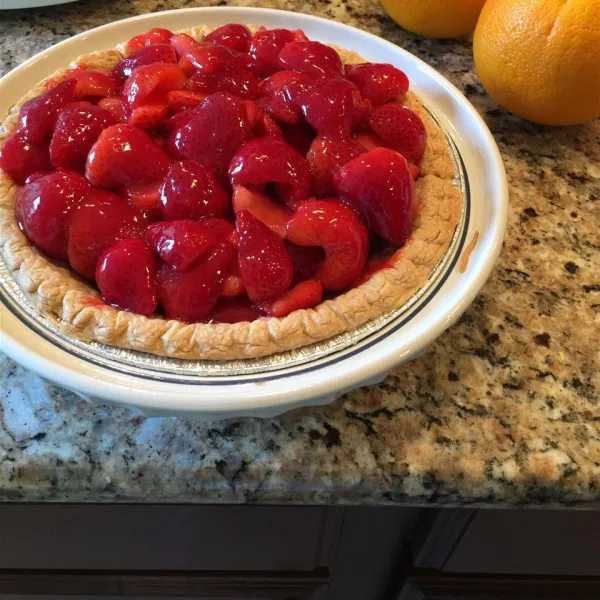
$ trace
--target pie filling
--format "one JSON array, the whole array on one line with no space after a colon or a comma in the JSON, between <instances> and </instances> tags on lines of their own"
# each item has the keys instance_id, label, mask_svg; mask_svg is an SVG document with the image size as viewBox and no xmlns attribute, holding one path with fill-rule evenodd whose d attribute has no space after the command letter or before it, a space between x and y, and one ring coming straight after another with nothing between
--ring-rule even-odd
<instances>
[{"instance_id":1,"label":"pie filling","mask_svg":"<svg viewBox=\"0 0 600 600\"><path fill-rule=\"evenodd\" d=\"M160 315L186 323L234 323L287 315L294 311L314 307L363 283L378 270L394 262L410 238L419 209L414 186L428 138L427 130L419 115L405 104L410 82L403 72L390 64L346 64L335 49L310 39L300 30L259 28L253 35L244 25L230 24L214 30L199 41L186 34L154 29L131 39L126 46L127 57L110 69L92 70L81 64L57 81L47 80L45 93L27 101L20 109L17 126L0 149L0 168L20 186L13 200L18 225L31 244L47 257L69 265L72 271L98 289L104 304L144 316Z\"/></svg>"}]
</instances>

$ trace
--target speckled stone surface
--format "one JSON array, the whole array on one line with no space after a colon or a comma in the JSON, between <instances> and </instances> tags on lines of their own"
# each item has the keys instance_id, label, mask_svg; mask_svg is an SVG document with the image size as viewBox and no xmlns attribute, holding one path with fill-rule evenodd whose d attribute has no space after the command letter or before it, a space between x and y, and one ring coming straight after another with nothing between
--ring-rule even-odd
<instances>
[{"instance_id":1,"label":"speckled stone surface","mask_svg":"<svg viewBox=\"0 0 600 600\"><path fill-rule=\"evenodd\" d=\"M507 240L495 273L467 313L416 362L397 369L380 385L355 391L327 407L299 410L269 421L246 420L204 424L175 419L143 419L124 410L90 405L70 393L47 384L6 358L0 359L0 500L187 502L522 504L596 504L600 497L600 235L600 123L557 130L534 126L504 112L484 93L473 68L469 41L428 41L402 31L386 17L376 2L361 0L249 2L238 4L272 6L324 16L365 29L403 46L443 73L467 95L488 123L504 157L510 186L511 205ZM50 45L89 28L137 14L220 2L129 0L89 0L42 10L4 12L0 17L0 74Z\"/></svg>"}]
</instances>

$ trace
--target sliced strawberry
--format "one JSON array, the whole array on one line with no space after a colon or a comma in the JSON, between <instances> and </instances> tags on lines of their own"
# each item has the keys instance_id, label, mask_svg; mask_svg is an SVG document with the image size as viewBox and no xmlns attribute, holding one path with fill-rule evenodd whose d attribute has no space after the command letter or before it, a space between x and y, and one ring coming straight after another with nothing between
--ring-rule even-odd
<instances>
[{"instance_id":1,"label":"sliced strawberry","mask_svg":"<svg viewBox=\"0 0 600 600\"><path fill-rule=\"evenodd\" d=\"M356 209L363 217L370 228L396 247L402 246L410 235L412 228L412 215L413 180L406 159L396 151L384 148L377 148L352 160L338 170L334 176L334 183L342 199Z\"/></svg>"},{"instance_id":2,"label":"sliced strawberry","mask_svg":"<svg viewBox=\"0 0 600 600\"><path fill-rule=\"evenodd\" d=\"M374 133L370 131L366 132L364 131L360 131L353 136L356 142L363 146L367 151L373 150L376 148L384 146L383 141Z\"/></svg>"},{"instance_id":3,"label":"sliced strawberry","mask_svg":"<svg viewBox=\"0 0 600 600\"><path fill-rule=\"evenodd\" d=\"M349 287L364 270L369 251L369 237L368 230L354 211L337 200L329 199L325 200L310 200L303 203L293 216L288 225L288 239L295 244L303 246L322 246L326 255L315 276L326 290L342 290Z\"/></svg>"},{"instance_id":4,"label":"sliced strawberry","mask_svg":"<svg viewBox=\"0 0 600 600\"><path fill-rule=\"evenodd\" d=\"M298 86L303 85L309 85L312 81L309 75L293 71L280 71L273 74L269 77L261 82L259 90L260 97L259 106L273 118L284 123L293 124L298 123L301 117L301 109L292 100L289 90L290 85Z\"/></svg>"},{"instance_id":5,"label":"sliced strawberry","mask_svg":"<svg viewBox=\"0 0 600 600\"><path fill-rule=\"evenodd\" d=\"M123 123L127 121L128 117L124 108L123 103L120 97L111 97L109 98L103 98L98 102L98 106L111 114L116 123Z\"/></svg>"},{"instance_id":6,"label":"sliced strawberry","mask_svg":"<svg viewBox=\"0 0 600 600\"><path fill-rule=\"evenodd\" d=\"M221 294L224 297L234 297L245 293L246 291L245 285L240 270L238 261L234 261L226 278L223 287Z\"/></svg>"},{"instance_id":7,"label":"sliced strawberry","mask_svg":"<svg viewBox=\"0 0 600 600\"><path fill-rule=\"evenodd\" d=\"M26 140L21 131L16 131L7 138L0 150L0 168L18 183L21 183L31 175L37 172L51 171L52 167L50 160L49 151L47 143L36 143Z\"/></svg>"},{"instance_id":8,"label":"sliced strawberry","mask_svg":"<svg viewBox=\"0 0 600 600\"><path fill-rule=\"evenodd\" d=\"M76 173L64 172L54 172L32 180L20 189L15 199L15 213L20 227L30 241L44 253L50 257L66 261L67 255L67 234L70 216L74 208L81 203L84 197L90 189L89 185L85 179Z\"/></svg>"},{"instance_id":9,"label":"sliced strawberry","mask_svg":"<svg viewBox=\"0 0 600 600\"><path fill-rule=\"evenodd\" d=\"M169 165L169 159L145 132L130 125L124 124L117 124L109 127L102 132L88 154L86 165L86 177L91 184L98 187L113 188L135 184L151 183L165 176Z\"/></svg>"},{"instance_id":10,"label":"sliced strawberry","mask_svg":"<svg viewBox=\"0 0 600 600\"><path fill-rule=\"evenodd\" d=\"M293 266L282 239L259 220L255 218L247 211L241 211L236 218L236 228L239 240L238 245L238 257L240 270L248 296L255 303L259 303L274 299L282 295L291 285L293 274Z\"/></svg>"},{"instance_id":11,"label":"sliced strawberry","mask_svg":"<svg viewBox=\"0 0 600 600\"><path fill-rule=\"evenodd\" d=\"M125 83L122 96L125 104L133 109L148 104L166 103L166 96L169 91L183 88L187 77L178 65L159 63L137 67Z\"/></svg>"},{"instance_id":12,"label":"sliced strawberry","mask_svg":"<svg viewBox=\"0 0 600 600\"><path fill-rule=\"evenodd\" d=\"M121 240L108 248L99 258L96 270L95 277L99 289L105 302L122 310L126 310L147 316L151 316L156 310L158 303L155 260L151 250L145 241L139 238Z\"/></svg>"},{"instance_id":13,"label":"sliced strawberry","mask_svg":"<svg viewBox=\"0 0 600 600\"><path fill-rule=\"evenodd\" d=\"M219 299L211 314L211 321L218 323L227 323L250 322L254 321L262 316L259 310L251 302L246 295L237 297L223 297Z\"/></svg>"},{"instance_id":14,"label":"sliced strawberry","mask_svg":"<svg viewBox=\"0 0 600 600\"><path fill-rule=\"evenodd\" d=\"M63 107L74 99L76 80L71 78L61 82L42 95L28 101L22 106L19 116L19 128L24 138L35 143L41 143L49 139L52 134L59 112Z\"/></svg>"},{"instance_id":15,"label":"sliced strawberry","mask_svg":"<svg viewBox=\"0 0 600 600\"><path fill-rule=\"evenodd\" d=\"M293 285L310 278L314 277L325 257L325 253L322 247L316 246L299 246L286 239L285 246L292 261L294 273L292 283Z\"/></svg>"},{"instance_id":16,"label":"sliced strawberry","mask_svg":"<svg viewBox=\"0 0 600 600\"><path fill-rule=\"evenodd\" d=\"M161 191L162 215L165 220L184 219L196 219L207 216L225 216L229 210L230 203L228 195L211 170L199 162L188 160L172 164L170 168Z\"/></svg>"},{"instance_id":17,"label":"sliced strawberry","mask_svg":"<svg viewBox=\"0 0 600 600\"><path fill-rule=\"evenodd\" d=\"M296 124L290 124L280 123L280 129L283 135L284 141L297 150L302 156L306 156L309 149L316 136L316 132L303 120L302 120Z\"/></svg>"},{"instance_id":18,"label":"sliced strawberry","mask_svg":"<svg viewBox=\"0 0 600 600\"><path fill-rule=\"evenodd\" d=\"M261 137L270 136L283 142L283 136L281 130L272 118L261 110L256 103L246 99L244 103L246 107L248 119L254 137Z\"/></svg>"},{"instance_id":19,"label":"sliced strawberry","mask_svg":"<svg viewBox=\"0 0 600 600\"><path fill-rule=\"evenodd\" d=\"M168 108L166 103L158 103L156 104L147 104L133 109L129 117L128 122L131 125L143 129L153 129L158 127L166 117L168 113Z\"/></svg>"},{"instance_id":20,"label":"sliced strawberry","mask_svg":"<svg viewBox=\"0 0 600 600\"><path fill-rule=\"evenodd\" d=\"M362 146L350 138L328 137L318 135L312 144L307 154L307 159L313 179L313 189L317 197L323 197L335 195L335 187L333 183L333 175L339 168L366 150Z\"/></svg>"},{"instance_id":21,"label":"sliced strawberry","mask_svg":"<svg viewBox=\"0 0 600 600\"><path fill-rule=\"evenodd\" d=\"M284 69L306 73L314 78L343 76L344 69L341 59L336 51L331 47L316 41L295 41L287 44L283 47L278 56L279 65Z\"/></svg>"},{"instance_id":22,"label":"sliced strawberry","mask_svg":"<svg viewBox=\"0 0 600 600\"><path fill-rule=\"evenodd\" d=\"M223 219L215 218L204 218L197 221L187 220L177 220L154 223L147 229L146 238L154 250L163 261L179 270L187 270L200 255L209 250L221 242L227 241L233 230L233 226Z\"/></svg>"},{"instance_id":23,"label":"sliced strawberry","mask_svg":"<svg viewBox=\"0 0 600 600\"><path fill-rule=\"evenodd\" d=\"M249 141L240 148L231 161L229 169L229 176L232 187L239 185L246 186L250 185L263 186L269 183L274 183L279 197L291 208L295 208L299 203L310 195L312 182L307 162L295 149L283 142L270 137L266 137Z\"/></svg>"},{"instance_id":24,"label":"sliced strawberry","mask_svg":"<svg viewBox=\"0 0 600 600\"><path fill-rule=\"evenodd\" d=\"M321 283L315 279L309 279L299 283L294 287L275 300L268 303L264 303L260 306L269 316L281 318L297 310L306 309L313 307L321 301L323 293L323 287Z\"/></svg>"},{"instance_id":25,"label":"sliced strawberry","mask_svg":"<svg viewBox=\"0 0 600 600\"><path fill-rule=\"evenodd\" d=\"M178 270L164 263L159 269L157 279L160 301L168 318L189 322L196 322L205 320L209 315L214 307L221 292L227 272L235 258L235 248L227 242L222 242L206 255L200 257L185 271Z\"/></svg>"},{"instance_id":26,"label":"sliced strawberry","mask_svg":"<svg viewBox=\"0 0 600 600\"><path fill-rule=\"evenodd\" d=\"M120 198L114 194L103 190L92 190L71 214L70 219L68 241L68 258L72 268L79 274L93 281L98 260L104 251L118 241L136 237L143 237L147 224L145 218L137 211L128 205Z\"/></svg>"},{"instance_id":27,"label":"sliced strawberry","mask_svg":"<svg viewBox=\"0 0 600 600\"><path fill-rule=\"evenodd\" d=\"M243 25L237 24L228 24L218 28L207 34L203 40L204 43L224 46L235 52L242 53L247 53L250 47L251 39L251 34L248 28Z\"/></svg>"},{"instance_id":28,"label":"sliced strawberry","mask_svg":"<svg viewBox=\"0 0 600 600\"><path fill-rule=\"evenodd\" d=\"M236 214L245 210L251 213L254 217L262 222L272 231L283 238L287 235L287 223L290 217L289 212L280 204L272 200L265 194L256 190L251 190L242 186L235 186L233 192L232 201L233 209Z\"/></svg>"},{"instance_id":29,"label":"sliced strawberry","mask_svg":"<svg viewBox=\"0 0 600 600\"><path fill-rule=\"evenodd\" d=\"M186 55L199 51L202 47L202 45L189 35L185 34L174 34L170 40L170 44L175 49L178 59Z\"/></svg>"},{"instance_id":30,"label":"sliced strawberry","mask_svg":"<svg viewBox=\"0 0 600 600\"><path fill-rule=\"evenodd\" d=\"M425 149L427 138L427 132L423 123L419 116L407 107L394 103L374 107L369 113L368 122L373 131L381 138L385 146L398 151L408 160L416 164L420 162Z\"/></svg>"},{"instance_id":31,"label":"sliced strawberry","mask_svg":"<svg viewBox=\"0 0 600 600\"><path fill-rule=\"evenodd\" d=\"M133 37L127 42L125 47L125 51L127 55L131 55L139 50L144 47L145 39L144 34L140 34Z\"/></svg>"},{"instance_id":32,"label":"sliced strawberry","mask_svg":"<svg viewBox=\"0 0 600 600\"><path fill-rule=\"evenodd\" d=\"M119 86L115 78L105 73L97 71L84 71L74 74L76 84L74 94L74 99L79 100L86 98L104 98L117 95Z\"/></svg>"},{"instance_id":33,"label":"sliced strawberry","mask_svg":"<svg viewBox=\"0 0 600 600\"><path fill-rule=\"evenodd\" d=\"M179 159L188 159L195 160L203 164L214 172L220 180L225 180L230 161L236 151L251 136L251 129L248 121L246 108L241 100L225 94L218 92L207 97L202 104L192 111L190 119L184 120L172 129L166 148L171 155Z\"/></svg>"},{"instance_id":34,"label":"sliced strawberry","mask_svg":"<svg viewBox=\"0 0 600 600\"><path fill-rule=\"evenodd\" d=\"M155 63L177 64L177 56L174 48L169 44L160 44L147 47L142 47L119 63L113 69L113 76L121 83L126 79L132 75L133 71L139 67Z\"/></svg>"},{"instance_id":35,"label":"sliced strawberry","mask_svg":"<svg viewBox=\"0 0 600 600\"><path fill-rule=\"evenodd\" d=\"M85 171L86 158L92 146L105 128L116 123L111 114L102 108L90 104L82 106L76 103L67 105L60 111L50 144L50 158L53 166L59 169L76 171L81 173Z\"/></svg>"},{"instance_id":36,"label":"sliced strawberry","mask_svg":"<svg viewBox=\"0 0 600 600\"><path fill-rule=\"evenodd\" d=\"M190 108L193 108L199 105L207 96L207 94L193 92L186 90L174 90L167 93L167 102L168 106L172 111L176 112Z\"/></svg>"},{"instance_id":37,"label":"sliced strawberry","mask_svg":"<svg viewBox=\"0 0 600 600\"><path fill-rule=\"evenodd\" d=\"M143 34L135 36L128 41L126 45L126 51L128 56L142 48L162 44L168 44L173 36L172 32L166 29L160 28L154 28Z\"/></svg>"},{"instance_id":38,"label":"sliced strawberry","mask_svg":"<svg viewBox=\"0 0 600 600\"><path fill-rule=\"evenodd\" d=\"M252 69L256 77L265 77L281 69L278 60L279 53L287 43L295 41L309 41L301 30L292 31L285 29L269 29L262 28L253 36L250 48L248 52L252 62Z\"/></svg>"},{"instance_id":39,"label":"sliced strawberry","mask_svg":"<svg viewBox=\"0 0 600 600\"><path fill-rule=\"evenodd\" d=\"M362 63L357 65L346 65L345 69L346 77L357 86L363 97L371 101L374 106L383 104L392 99L397 99L402 100L406 94L409 88L409 81L404 72L389 64Z\"/></svg>"},{"instance_id":40,"label":"sliced strawberry","mask_svg":"<svg viewBox=\"0 0 600 600\"><path fill-rule=\"evenodd\" d=\"M117 191L120 196L126 199L127 203L134 208L144 213L153 220L155 220L161 217L161 192L163 181L160 180L148 183L131 185L120 188Z\"/></svg>"}]
</instances>

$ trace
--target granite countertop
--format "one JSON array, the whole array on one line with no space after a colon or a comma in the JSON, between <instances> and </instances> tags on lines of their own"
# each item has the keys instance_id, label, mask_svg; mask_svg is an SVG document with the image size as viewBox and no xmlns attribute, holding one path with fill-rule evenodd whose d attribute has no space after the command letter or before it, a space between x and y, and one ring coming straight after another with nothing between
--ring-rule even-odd
<instances>
[{"instance_id":1,"label":"granite countertop","mask_svg":"<svg viewBox=\"0 0 600 600\"><path fill-rule=\"evenodd\" d=\"M549 129L535 126L504 112L485 94L475 75L469 41L431 41L405 33L388 19L376 2L368 0L241 0L232 4L271 6L324 16L365 29L401 45L440 71L465 93L487 122L504 157L510 188L509 231L499 263L489 282L464 316L414 363L396 369L381 385L356 390L326 408L301 409L270 420L248 419L207 424L172 418L145 419L122 409L90 405L69 392L46 383L4 357L0 358L0 501L272 502L287 503L587 504L600 500L600 363L598 345L600 318L600 122L577 128ZM174 8L227 3L166 0L86 0L53 8L4 12L0 21L0 74L39 51L80 31L130 16Z\"/></svg>"}]
</instances>

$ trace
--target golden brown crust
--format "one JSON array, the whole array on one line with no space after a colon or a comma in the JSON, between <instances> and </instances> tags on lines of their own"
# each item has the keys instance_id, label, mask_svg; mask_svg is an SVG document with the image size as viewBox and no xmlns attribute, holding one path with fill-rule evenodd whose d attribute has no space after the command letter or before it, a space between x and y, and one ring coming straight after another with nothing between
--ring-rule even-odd
<instances>
[{"instance_id":1,"label":"golden brown crust","mask_svg":"<svg viewBox=\"0 0 600 600\"><path fill-rule=\"evenodd\" d=\"M150 318L91 303L89 298L98 296L98 292L78 279L72 272L50 261L33 248L18 228L14 211L14 202L17 186L7 175L0 172L0 247L7 265L31 302L63 332L84 341L93 341L174 358L215 360L253 358L290 350L311 344L357 328L369 320L400 307L421 288L448 248L461 213L461 193L453 186L454 168L443 133L424 109L416 96L409 92L407 103L423 118L429 137L421 168L422 175L416 182L415 193L421 208L412 237L394 266L378 272L363 284L312 309L296 311L283 318L264 318L248 323L224 324L190 324L154 317ZM122 58L123 45L114 50L98 52L79 57L70 65L83 64L88 68L110 68ZM9 133L16 128L16 114L23 102L44 92L44 81L17 103L0 127L0 148ZM345 62L361 62L359 55L339 48ZM205 26L185 31L198 39L209 30ZM50 75L57 81L69 74L64 70Z\"/></svg>"}]
</instances>

